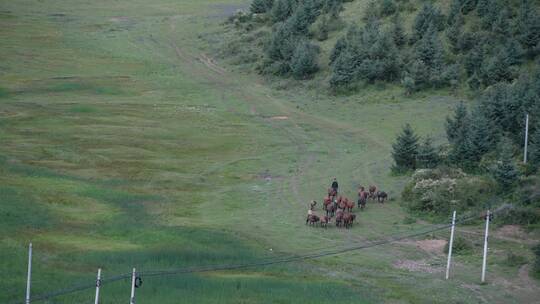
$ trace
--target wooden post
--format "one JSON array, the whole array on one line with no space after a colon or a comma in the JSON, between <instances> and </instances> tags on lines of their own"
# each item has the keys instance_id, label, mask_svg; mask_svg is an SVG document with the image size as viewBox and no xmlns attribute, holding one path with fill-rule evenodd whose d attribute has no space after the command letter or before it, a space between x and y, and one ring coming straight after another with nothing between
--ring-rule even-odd
<instances>
[{"instance_id":1,"label":"wooden post","mask_svg":"<svg viewBox=\"0 0 540 304\"><path fill-rule=\"evenodd\" d=\"M484 283L485 281L485 276L487 260L488 242L489 223L490 221L490 212L488 209L486 217L485 236L484 244L483 261L482 271L481 282Z\"/></svg>"},{"instance_id":2,"label":"wooden post","mask_svg":"<svg viewBox=\"0 0 540 304\"><path fill-rule=\"evenodd\" d=\"M449 243L448 255L447 262L446 274L445 278L448 279L449 277L450 266L451 262L451 258L453 245L454 233L455 227L456 211L453 211L452 221L451 232Z\"/></svg>"}]
</instances>

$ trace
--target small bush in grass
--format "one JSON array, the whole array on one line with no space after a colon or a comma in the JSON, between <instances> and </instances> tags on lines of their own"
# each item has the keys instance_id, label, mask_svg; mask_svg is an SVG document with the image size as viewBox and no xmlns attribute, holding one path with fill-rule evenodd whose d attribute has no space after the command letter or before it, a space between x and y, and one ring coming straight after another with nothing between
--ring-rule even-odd
<instances>
[{"instance_id":1,"label":"small bush in grass","mask_svg":"<svg viewBox=\"0 0 540 304\"><path fill-rule=\"evenodd\" d=\"M468 254L472 252L473 246L472 242L464 238L460 237L456 237L453 242L453 250L452 252L456 254ZM447 243L444 248L444 252L447 253L449 248L449 243Z\"/></svg>"},{"instance_id":2,"label":"small bush in grass","mask_svg":"<svg viewBox=\"0 0 540 304\"><path fill-rule=\"evenodd\" d=\"M510 251L507 255L506 260L503 262L507 265L513 267L518 267L527 263L527 258L523 256L519 255L516 254Z\"/></svg>"},{"instance_id":3,"label":"small bush in grass","mask_svg":"<svg viewBox=\"0 0 540 304\"><path fill-rule=\"evenodd\" d=\"M408 216L404 218L403 223L404 224L408 225L413 224L417 222L417 219L413 217L409 216Z\"/></svg>"},{"instance_id":4,"label":"small bush in grass","mask_svg":"<svg viewBox=\"0 0 540 304\"><path fill-rule=\"evenodd\" d=\"M535 255L535 261L531 270L531 272L532 276L538 279L540 279L540 244L538 244L532 248L533 251Z\"/></svg>"}]
</instances>

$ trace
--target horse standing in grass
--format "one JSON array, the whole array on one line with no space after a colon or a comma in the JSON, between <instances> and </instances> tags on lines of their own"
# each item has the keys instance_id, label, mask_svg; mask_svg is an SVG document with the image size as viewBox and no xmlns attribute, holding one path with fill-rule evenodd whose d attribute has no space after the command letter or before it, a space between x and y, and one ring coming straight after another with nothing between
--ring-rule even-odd
<instances>
[{"instance_id":1,"label":"horse standing in grass","mask_svg":"<svg viewBox=\"0 0 540 304\"><path fill-rule=\"evenodd\" d=\"M326 228L327 228L327 224L330 223L331 219L329 216L322 216L320 219L320 223L321 227Z\"/></svg>"},{"instance_id":2,"label":"horse standing in grass","mask_svg":"<svg viewBox=\"0 0 540 304\"><path fill-rule=\"evenodd\" d=\"M358 195L358 206L360 209L364 209L366 205L368 197L368 192L361 190Z\"/></svg>"},{"instance_id":3,"label":"horse standing in grass","mask_svg":"<svg viewBox=\"0 0 540 304\"><path fill-rule=\"evenodd\" d=\"M343 218L344 214L343 211L339 210L336 212L336 216L335 220L336 224L337 227L341 227L343 224Z\"/></svg>"},{"instance_id":4,"label":"horse standing in grass","mask_svg":"<svg viewBox=\"0 0 540 304\"><path fill-rule=\"evenodd\" d=\"M388 195L386 192L382 191L378 191L377 194L377 199L379 203L383 204L386 199L387 199Z\"/></svg>"},{"instance_id":5,"label":"horse standing in grass","mask_svg":"<svg viewBox=\"0 0 540 304\"><path fill-rule=\"evenodd\" d=\"M373 199L374 201L376 197L376 195L377 187L372 185L370 186L369 187L369 198Z\"/></svg>"},{"instance_id":6,"label":"horse standing in grass","mask_svg":"<svg viewBox=\"0 0 540 304\"><path fill-rule=\"evenodd\" d=\"M313 215L308 215L307 219L306 220L306 224L312 225L315 226L317 222L321 221L320 220L319 216L312 214Z\"/></svg>"},{"instance_id":7,"label":"horse standing in grass","mask_svg":"<svg viewBox=\"0 0 540 304\"><path fill-rule=\"evenodd\" d=\"M356 217L356 215L352 213L345 213L343 216L343 223L346 229L351 228Z\"/></svg>"},{"instance_id":8,"label":"horse standing in grass","mask_svg":"<svg viewBox=\"0 0 540 304\"><path fill-rule=\"evenodd\" d=\"M337 210L337 205L335 203L331 202L328 204L324 205L324 209L326 212L326 216L333 217L335 214L336 208Z\"/></svg>"},{"instance_id":9,"label":"horse standing in grass","mask_svg":"<svg viewBox=\"0 0 540 304\"><path fill-rule=\"evenodd\" d=\"M346 209L348 212L352 212L352 210L354 207L354 203L353 201L348 199L349 198L345 198L345 201Z\"/></svg>"}]
</instances>

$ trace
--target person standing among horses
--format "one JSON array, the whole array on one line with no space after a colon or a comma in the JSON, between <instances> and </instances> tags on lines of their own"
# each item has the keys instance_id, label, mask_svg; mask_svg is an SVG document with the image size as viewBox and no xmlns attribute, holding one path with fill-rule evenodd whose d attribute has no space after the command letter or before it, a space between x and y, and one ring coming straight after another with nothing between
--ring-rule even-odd
<instances>
[{"instance_id":1,"label":"person standing among horses","mask_svg":"<svg viewBox=\"0 0 540 304\"><path fill-rule=\"evenodd\" d=\"M338 193L338 183L336 178L334 176L333 181L331 185L332 190L333 189L336 194Z\"/></svg>"}]
</instances>

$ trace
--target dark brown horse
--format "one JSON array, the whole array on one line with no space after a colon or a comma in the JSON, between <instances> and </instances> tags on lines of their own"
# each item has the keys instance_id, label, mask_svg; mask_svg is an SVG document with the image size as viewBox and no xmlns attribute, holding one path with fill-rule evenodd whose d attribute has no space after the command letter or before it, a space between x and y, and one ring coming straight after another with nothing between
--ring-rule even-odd
<instances>
[{"instance_id":1,"label":"dark brown horse","mask_svg":"<svg viewBox=\"0 0 540 304\"><path fill-rule=\"evenodd\" d=\"M343 211L340 210L336 212L336 219L335 217L336 225L337 227L341 227L343 224L343 219L344 215Z\"/></svg>"},{"instance_id":2,"label":"dark brown horse","mask_svg":"<svg viewBox=\"0 0 540 304\"><path fill-rule=\"evenodd\" d=\"M328 216L322 216L320 220L320 223L321 227L327 228L327 224L330 222L331 218Z\"/></svg>"},{"instance_id":3,"label":"dark brown horse","mask_svg":"<svg viewBox=\"0 0 540 304\"><path fill-rule=\"evenodd\" d=\"M352 227L354 221L356 217L356 215L352 213L345 213L343 216L343 223L345 227L345 228L349 229L348 228Z\"/></svg>"},{"instance_id":4,"label":"dark brown horse","mask_svg":"<svg viewBox=\"0 0 540 304\"><path fill-rule=\"evenodd\" d=\"M324 210L326 211L326 216L328 216L333 217L335 214L336 208L337 210L337 205L334 203L332 202L324 206Z\"/></svg>"},{"instance_id":5,"label":"dark brown horse","mask_svg":"<svg viewBox=\"0 0 540 304\"><path fill-rule=\"evenodd\" d=\"M369 187L369 198L373 199L373 201L376 197L376 195L377 187L372 185L370 186Z\"/></svg>"},{"instance_id":6,"label":"dark brown horse","mask_svg":"<svg viewBox=\"0 0 540 304\"><path fill-rule=\"evenodd\" d=\"M306 220L306 224L312 225L315 226L316 224L316 223L320 221L320 218L316 215L308 215L307 219Z\"/></svg>"},{"instance_id":7,"label":"dark brown horse","mask_svg":"<svg viewBox=\"0 0 540 304\"><path fill-rule=\"evenodd\" d=\"M360 209L364 209L366 205L369 193L365 191L361 191L359 194L358 201L358 206Z\"/></svg>"},{"instance_id":8,"label":"dark brown horse","mask_svg":"<svg viewBox=\"0 0 540 304\"><path fill-rule=\"evenodd\" d=\"M386 192L382 191L378 191L377 194L377 199L379 203L384 203L387 198L388 198L388 194Z\"/></svg>"}]
</instances>

